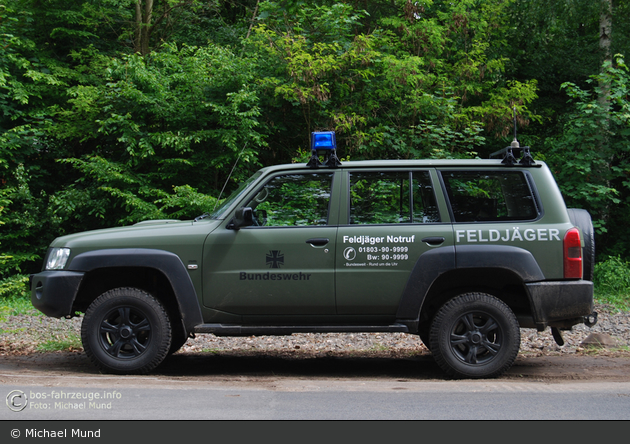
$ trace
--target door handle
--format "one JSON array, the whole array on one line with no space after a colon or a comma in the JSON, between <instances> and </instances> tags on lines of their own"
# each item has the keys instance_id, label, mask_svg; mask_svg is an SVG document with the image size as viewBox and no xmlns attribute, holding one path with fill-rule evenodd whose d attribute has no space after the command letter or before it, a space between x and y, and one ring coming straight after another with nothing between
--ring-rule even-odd
<instances>
[{"instance_id":1,"label":"door handle","mask_svg":"<svg viewBox=\"0 0 630 444\"><path fill-rule=\"evenodd\" d=\"M329 238L311 238L306 241L306 243L308 243L314 246L323 246L327 244L330 241Z\"/></svg>"},{"instance_id":2,"label":"door handle","mask_svg":"<svg viewBox=\"0 0 630 444\"><path fill-rule=\"evenodd\" d=\"M421 240L421 241L426 243L430 245L437 245L441 244L445 241L445 237L435 236L429 236L431 237L426 237Z\"/></svg>"}]
</instances>

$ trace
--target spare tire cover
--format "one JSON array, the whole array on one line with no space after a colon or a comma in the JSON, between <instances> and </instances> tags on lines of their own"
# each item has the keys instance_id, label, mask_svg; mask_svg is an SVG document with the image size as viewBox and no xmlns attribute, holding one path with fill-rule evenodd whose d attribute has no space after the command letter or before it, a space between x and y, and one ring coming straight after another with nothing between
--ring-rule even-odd
<instances>
[{"instance_id":1,"label":"spare tire cover","mask_svg":"<svg viewBox=\"0 0 630 444\"><path fill-rule=\"evenodd\" d=\"M567 209L572 224L581 230L584 242L583 255L583 279L591 281L593 280L595 254L595 247L594 230L591 217L587 210L579 209L573 209Z\"/></svg>"}]
</instances>

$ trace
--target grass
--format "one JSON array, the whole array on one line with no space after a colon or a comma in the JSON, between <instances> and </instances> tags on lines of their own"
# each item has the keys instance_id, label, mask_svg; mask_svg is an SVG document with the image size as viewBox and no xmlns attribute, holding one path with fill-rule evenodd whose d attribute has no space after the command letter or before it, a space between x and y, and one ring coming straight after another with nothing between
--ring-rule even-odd
<instances>
[{"instance_id":1,"label":"grass","mask_svg":"<svg viewBox=\"0 0 630 444\"><path fill-rule=\"evenodd\" d=\"M69 333L67 337L54 339L51 339L37 345L36 350L41 352L68 351L76 350L82 348L82 344L79 335L73 333Z\"/></svg>"},{"instance_id":2,"label":"grass","mask_svg":"<svg viewBox=\"0 0 630 444\"><path fill-rule=\"evenodd\" d=\"M211 348L204 348L200 351L204 353L217 354L218 354L225 350Z\"/></svg>"},{"instance_id":3,"label":"grass","mask_svg":"<svg viewBox=\"0 0 630 444\"><path fill-rule=\"evenodd\" d=\"M21 327L23 328L4 329L0 330L0 334L11 334L23 332L27 330L25 327Z\"/></svg>"},{"instance_id":4,"label":"grass","mask_svg":"<svg viewBox=\"0 0 630 444\"><path fill-rule=\"evenodd\" d=\"M603 294L599 295L595 294L595 302L612 306L613 308L620 312L626 312L630 311L630 294Z\"/></svg>"},{"instance_id":5,"label":"grass","mask_svg":"<svg viewBox=\"0 0 630 444\"><path fill-rule=\"evenodd\" d=\"M610 289L602 288L596 285L595 289L594 300L597 303L609 305L619 312L626 312L630 311L630 288L618 291L611 291Z\"/></svg>"},{"instance_id":6,"label":"grass","mask_svg":"<svg viewBox=\"0 0 630 444\"><path fill-rule=\"evenodd\" d=\"M630 262L621 259L620 256L611 256L595 264L594 282L595 286L595 301L610 305L620 311L630 311Z\"/></svg>"},{"instance_id":7,"label":"grass","mask_svg":"<svg viewBox=\"0 0 630 444\"><path fill-rule=\"evenodd\" d=\"M371 351L380 352L385 351L389 351L390 349L390 348L382 344L379 343L374 345L368 350Z\"/></svg>"},{"instance_id":8,"label":"grass","mask_svg":"<svg viewBox=\"0 0 630 444\"><path fill-rule=\"evenodd\" d=\"M8 316L15 315L43 315L32 306L30 299L30 293L28 289L28 276L21 275L17 275L0 281L0 319L4 319Z\"/></svg>"},{"instance_id":9,"label":"grass","mask_svg":"<svg viewBox=\"0 0 630 444\"><path fill-rule=\"evenodd\" d=\"M33 307L29 297L27 296L17 295L19 296L11 296L0 299L0 319L5 319L9 316L21 315L42 316L44 315Z\"/></svg>"}]
</instances>

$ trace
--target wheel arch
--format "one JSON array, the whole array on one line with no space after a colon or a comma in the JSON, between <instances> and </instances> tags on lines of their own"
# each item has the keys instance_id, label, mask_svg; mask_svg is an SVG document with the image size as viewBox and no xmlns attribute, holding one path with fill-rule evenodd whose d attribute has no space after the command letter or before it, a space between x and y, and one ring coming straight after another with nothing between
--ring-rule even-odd
<instances>
[{"instance_id":1,"label":"wheel arch","mask_svg":"<svg viewBox=\"0 0 630 444\"><path fill-rule=\"evenodd\" d=\"M148 292L158 299L168 311L174 328L183 328L186 335L192 331L195 326L203 323L197 295L191 280L185 267L177 255L163 250L139 249L111 249L92 251L80 254L73 259L68 268L85 273L73 304L73 311L85 311L91 302L104 292L120 287L134 287Z\"/></svg>"},{"instance_id":2,"label":"wheel arch","mask_svg":"<svg viewBox=\"0 0 630 444\"><path fill-rule=\"evenodd\" d=\"M537 263L529 251L520 248L508 246L466 246L437 248L421 255L416 263L405 288L397 314L398 319L410 326L410 330L428 329L431 321L441 306L449 300L460 294L470 292L481 292L491 294L505 302L517 316L522 326L534 327L532 303L524 282L544 281L544 276Z\"/></svg>"},{"instance_id":3,"label":"wheel arch","mask_svg":"<svg viewBox=\"0 0 630 444\"><path fill-rule=\"evenodd\" d=\"M421 306L418 319L420 329L423 325L427 328L439 309L448 301L464 293L483 293L491 295L504 302L514 312L522 326L534 327L532 305L527 291L520 276L510 270L502 268L468 268L451 270L439 276L433 284L426 295Z\"/></svg>"}]
</instances>

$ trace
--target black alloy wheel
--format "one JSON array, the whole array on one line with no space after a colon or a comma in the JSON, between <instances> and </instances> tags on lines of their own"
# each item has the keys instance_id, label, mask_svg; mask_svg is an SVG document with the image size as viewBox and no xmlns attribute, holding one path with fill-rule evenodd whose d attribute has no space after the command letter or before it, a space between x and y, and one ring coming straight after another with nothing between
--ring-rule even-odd
<instances>
[{"instance_id":1,"label":"black alloy wheel","mask_svg":"<svg viewBox=\"0 0 630 444\"><path fill-rule=\"evenodd\" d=\"M134 288L117 288L102 294L89 306L82 323L81 333L83 345L87 355L102 371L119 374L142 374L147 373L159 365L167 355L171 347L172 333L169 317L161 303L148 293Z\"/></svg>"},{"instance_id":2,"label":"black alloy wheel","mask_svg":"<svg viewBox=\"0 0 630 444\"><path fill-rule=\"evenodd\" d=\"M99 338L100 344L108 354L114 357L122 359L132 359L141 355L146 349L151 339L151 326L145 313L136 309L137 308L127 306L114 308L104 316L99 328Z\"/></svg>"},{"instance_id":3,"label":"black alloy wheel","mask_svg":"<svg viewBox=\"0 0 630 444\"><path fill-rule=\"evenodd\" d=\"M518 321L509 307L496 297L482 293L469 293L457 297L447 302L438 312L431 327L431 349L438 364L448 375L458 378L484 378L497 377L511 367L518 353L520 346L520 333Z\"/></svg>"}]
</instances>

